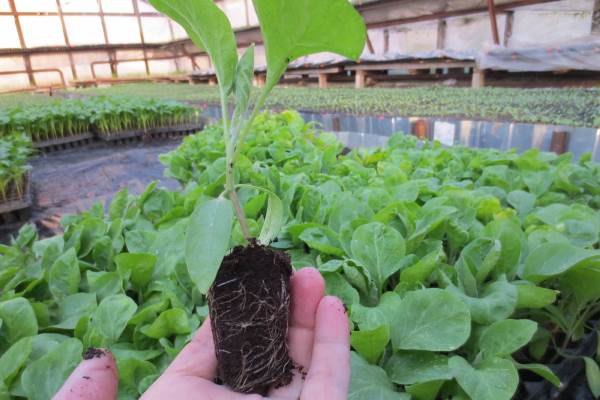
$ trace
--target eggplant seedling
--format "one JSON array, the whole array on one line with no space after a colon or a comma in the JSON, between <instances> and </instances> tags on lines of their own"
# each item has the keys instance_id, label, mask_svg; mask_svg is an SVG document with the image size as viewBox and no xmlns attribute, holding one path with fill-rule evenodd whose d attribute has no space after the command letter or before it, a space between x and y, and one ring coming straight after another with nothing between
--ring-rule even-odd
<instances>
[{"instance_id":1,"label":"eggplant seedling","mask_svg":"<svg viewBox=\"0 0 600 400\"><path fill-rule=\"evenodd\" d=\"M224 191L218 198L199 203L192 214L186 240L186 261L189 274L200 292L207 294L219 374L222 381L237 392L265 394L269 387L285 385L291 381L293 364L289 356L286 341L289 317L291 262L287 254L267 248L268 244L275 238L284 222L283 206L275 194L267 191L269 198L266 218L258 239L252 238L236 189L234 170L245 137L251 129L253 121L262 108L270 91L279 81L289 63L303 56L328 51L356 60L363 51L366 37L366 28L360 15L347 0L253 0L262 33L267 62L266 84L254 103L250 97L254 70L254 46L249 46L239 60L234 33L226 16L212 0L150 0L153 6L180 24L195 44L206 51L213 63L218 81L223 119L223 138L225 145L225 178ZM234 212L242 232L249 244L245 247L237 247L228 255ZM228 115L229 96L235 97L234 115Z\"/></svg>"}]
</instances>

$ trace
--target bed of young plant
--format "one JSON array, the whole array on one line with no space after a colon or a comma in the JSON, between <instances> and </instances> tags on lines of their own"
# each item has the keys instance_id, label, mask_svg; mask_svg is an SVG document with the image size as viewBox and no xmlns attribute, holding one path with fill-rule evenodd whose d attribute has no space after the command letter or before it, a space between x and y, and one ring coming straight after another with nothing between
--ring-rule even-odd
<instances>
[{"instance_id":1,"label":"bed of young plant","mask_svg":"<svg viewBox=\"0 0 600 400\"><path fill-rule=\"evenodd\" d=\"M129 96L112 96L108 97L97 97L57 100L38 105L24 105L0 109L0 137L15 131L24 132L31 136L34 142L57 139L90 132L94 130L104 134L112 134L127 130L143 130L156 127L195 123L199 121L199 114L197 110L183 103L171 100L160 100Z\"/></svg>"},{"instance_id":2,"label":"bed of young plant","mask_svg":"<svg viewBox=\"0 0 600 400\"><path fill-rule=\"evenodd\" d=\"M427 88L377 89L334 88L322 90L316 88L276 87L266 102L267 107L275 109L291 109L321 111L331 111L355 114L367 114L401 116L413 116L456 117L489 120L506 120L520 122L558 124L587 127L600 127L600 89L533 89L487 88L480 90L464 88L431 87ZM129 84L102 88L81 89L77 92L89 95L130 94L216 104L220 101L218 89L214 86L200 85L193 86L174 84Z\"/></svg>"},{"instance_id":3,"label":"bed of young plant","mask_svg":"<svg viewBox=\"0 0 600 400\"><path fill-rule=\"evenodd\" d=\"M32 152L31 141L27 136L21 133L15 133L0 138L0 202L6 202L9 198L14 197L20 198L25 189L24 184L24 179L25 175L30 168L27 161Z\"/></svg>"},{"instance_id":4,"label":"bed of young plant","mask_svg":"<svg viewBox=\"0 0 600 400\"><path fill-rule=\"evenodd\" d=\"M285 224L274 246L288 251L296 268L314 264L325 276L328 292L345 300L353 325L351 399L511 399L519 384L519 371L532 371L558 385L558 379L546 366L568 357L584 335L593 331L600 306L600 259L599 242L600 166L585 159L574 165L568 157L531 151L524 154L463 148L447 149L433 143L420 144L410 136L396 135L384 149L357 150L342 156L343 147L332 135L318 132L292 111L273 116L259 115L245 141L235 172L239 182L271 190L281 198ZM130 196L125 188L112 201L106 214L101 203L81 215L63 217L64 235L39 240L32 225L24 227L11 246L0 246L0 398L49 399L80 360L82 349L91 346L109 347L116 356L120 375L120 399L136 399L172 360L207 314L206 300L190 277L185 261L185 237L191 214L198 204L220 195L226 175L221 127L213 125L200 134L186 138L180 148L162 157L168 174L182 182L182 192L169 192L152 185L140 196ZM266 216L268 196L248 185L238 191L253 235L259 233ZM595 359L586 358L591 387L597 394L599 373ZM232 246L245 242L238 223L233 228Z\"/></svg>"}]
</instances>

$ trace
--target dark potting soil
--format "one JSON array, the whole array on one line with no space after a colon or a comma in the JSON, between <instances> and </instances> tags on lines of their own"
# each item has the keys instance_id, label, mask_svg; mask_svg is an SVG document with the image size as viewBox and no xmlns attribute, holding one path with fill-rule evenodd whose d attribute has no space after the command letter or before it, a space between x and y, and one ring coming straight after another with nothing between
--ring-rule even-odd
<instances>
[{"instance_id":1,"label":"dark potting soil","mask_svg":"<svg viewBox=\"0 0 600 400\"><path fill-rule=\"evenodd\" d=\"M208 295L210 315L220 380L235 391L265 395L270 387L278 387L286 385L291 382L294 365L288 354L287 337L291 298L290 297L291 258L286 254L253 243L245 247L236 247L223 261L214 283Z\"/></svg>"}]
</instances>

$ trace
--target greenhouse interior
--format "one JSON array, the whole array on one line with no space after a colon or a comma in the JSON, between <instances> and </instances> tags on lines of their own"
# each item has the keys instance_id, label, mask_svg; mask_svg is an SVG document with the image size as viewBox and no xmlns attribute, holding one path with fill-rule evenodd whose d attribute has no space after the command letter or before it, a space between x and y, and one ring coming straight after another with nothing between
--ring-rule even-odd
<instances>
[{"instance_id":1,"label":"greenhouse interior","mask_svg":"<svg viewBox=\"0 0 600 400\"><path fill-rule=\"evenodd\" d=\"M600 393L600 0L0 0L0 399L174 400L299 399L308 400L594 400Z\"/></svg>"}]
</instances>

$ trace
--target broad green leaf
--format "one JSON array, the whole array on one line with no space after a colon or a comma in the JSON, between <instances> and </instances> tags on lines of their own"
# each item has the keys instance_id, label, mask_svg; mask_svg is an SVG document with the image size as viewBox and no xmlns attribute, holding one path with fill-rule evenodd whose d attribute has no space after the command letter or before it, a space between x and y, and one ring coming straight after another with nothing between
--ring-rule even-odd
<instances>
[{"instance_id":1,"label":"broad green leaf","mask_svg":"<svg viewBox=\"0 0 600 400\"><path fill-rule=\"evenodd\" d=\"M507 201L518 213L522 218L531 212L533 209L537 200L536 196L533 194L519 190L508 193Z\"/></svg>"},{"instance_id":2,"label":"broad green leaf","mask_svg":"<svg viewBox=\"0 0 600 400\"><path fill-rule=\"evenodd\" d=\"M386 292L380 297L379 304L375 307L366 307L358 303L351 304L350 308L351 308L350 316L353 321L358 324L361 330L372 330L383 325L391 326L392 322L392 318L402 301L399 295L393 292Z\"/></svg>"},{"instance_id":3,"label":"broad green leaf","mask_svg":"<svg viewBox=\"0 0 600 400\"><path fill-rule=\"evenodd\" d=\"M86 271L86 277L90 291L96 295L99 301L112 295L123 293L123 280L118 272L102 272Z\"/></svg>"},{"instance_id":4,"label":"broad green leaf","mask_svg":"<svg viewBox=\"0 0 600 400\"><path fill-rule=\"evenodd\" d=\"M157 339L174 335L190 333L191 330L189 325L188 316L185 310L174 308L163 312L153 321L151 325L148 325L141 328L141 332L145 335L152 338Z\"/></svg>"},{"instance_id":5,"label":"broad green leaf","mask_svg":"<svg viewBox=\"0 0 600 400\"><path fill-rule=\"evenodd\" d=\"M502 276L496 281L486 285L483 290L479 298L469 297L453 286L449 286L447 289L457 296L468 305L470 312L473 321L483 325L488 325L494 322L509 318L514 312L516 308L518 294L516 286L511 284Z\"/></svg>"},{"instance_id":6,"label":"broad green leaf","mask_svg":"<svg viewBox=\"0 0 600 400\"><path fill-rule=\"evenodd\" d=\"M97 306L97 301L95 293L77 293L64 298L59 304L59 323L53 326L53 328L60 329L67 329L71 330L75 328L79 320L92 314Z\"/></svg>"},{"instance_id":7,"label":"broad green leaf","mask_svg":"<svg viewBox=\"0 0 600 400\"><path fill-rule=\"evenodd\" d=\"M120 387L119 392L121 393L123 388L131 390L135 398L138 398L142 393L139 392L138 387L141 381L148 376L154 375L158 372L156 366L150 362L143 360L131 358L117 360L117 367L119 371L119 375Z\"/></svg>"},{"instance_id":8,"label":"broad green leaf","mask_svg":"<svg viewBox=\"0 0 600 400\"><path fill-rule=\"evenodd\" d=\"M337 234L329 228L325 226L319 226L317 227L311 227L303 231L299 236L300 240L304 241L308 246L325 254L340 257L344 256L344 252L341 248Z\"/></svg>"},{"instance_id":9,"label":"broad green leaf","mask_svg":"<svg viewBox=\"0 0 600 400\"><path fill-rule=\"evenodd\" d=\"M466 360L458 356L449 359L449 365L452 370L455 377L460 386L472 399L483 400L511 400L518 386L519 378L517 370L510 360L499 358L492 358L485 360L478 368L473 368Z\"/></svg>"},{"instance_id":10,"label":"broad green leaf","mask_svg":"<svg viewBox=\"0 0 600 400\"><path fill-rule=\"evenodd\" d=\"M56 260L49 271L48 283L50 291L54 297L59 301L69 295L77 293L81 277L78 259L74 249L71 248Z\"/></svg>"},{"instance_id":11,"label":"broad green leaf","mask_svg":"<svg viewBox=\"0 0 600 400\"><path fill-rule=\"evenodd\" d=\"M354 352L351 352L351 376L348 400L370 400L374 399L383 400L410 400L410 396L396 391L393 383L391 382L383 369L377 366L371 365Z\"/></svg>"},{"instance_id":12,"label":"broad green leaf","mask_svg":"<svg viewBox=\"0 0 600 400\"><path fill-rule=\"evenodd\" d=\"M213 282L223 259L228 249L233 219L233 210L230 200L219 198L198 204L191 217L187 232L185 258L189 273L191 278L201 293L207 293Z\"/></svg>"},{"instance_id":13,"label":"broad green leaf","mask_svg":"<svg viewBox=\"0 0 600 400\"><path fill-rule=\"evenodd\" d=\"M479 340L479 349L484 352L486 357L493 356L506 356L512 354L531 341L537 329L537 323L530 320L514 320L508 319L495 322L484 330Z\"/></svg>"},{"instance_id":14,"label":"broad green leaf","mask_svg":"<svg viewBox=\"0 0 600 400\"><path fill-rule=\"evenodd\" d=\"M145 287L149 283L152 278L153 270L157 260L156 255L145 253L121 253L115 259L117 269L122 276L127 279L130 279L132 284L139 290Z\"/></svg>"},{"instance_id":15,"label":"broad green leaf","mask_svg":"<svg viewBox=\"0 0 600 400\"><path fill-rule=\"evenodd\" d=\"M408 385L422 383L437 380L449 380L453 378L453 374L448 364L448 357L443 355L424 351L401 351L394 354L385 364L385 369L393 382L402 385Z\"/></svg>"},{"instance_id":16,"label":"broad green leaf","mask_svg":"<svg viewBox=\"0 0 600 400\"><path fill-rule=\"evenodd\" d=\"M390 339L390 329L388 325L382 325L372 330L363 330L351 332L350 341L352 347L364 358L371 364L376 364Z\"/></svg>"},{"instance_id":17,"label":"broad green leaf","mask_svg":"<svg viewBox=\"0 0 600 400\"><path fill-rule=\"evenodd\" d=\"M588 385L590 390L594 396L596 398L600 397L600 369L596 361L591 358L587 357L583 357L585 364L586 377Z\"/></svg>"},{"instance_id":18,"label":"broad green leaf","mask_svg":"<svg viewBox=\"0 0 600 400\"><path fill-rule=\"evenodd\" d=\"M289 63L303 56L321 52L334 52L351 59L357 59L363 51L366 37L366 28L361 16L347 0L330 0L326 1L316 0L253 0L254 5L262 31L267 60L267 79L265 91L269 91L279 80Z\"/></svg>"},{"instance_id":19,"label":"broad green leaf","mask_svg":"<svg viewBox=\"0 0 600 400\"><path fill-rule=\"evenodd\" d=\"M233 128L240 130L240 123L248 109L249 102L254 74L254 43L248 47L238 62L235 74L234 86L235 96L235 109L233 117ZM236 143L236 136L232 137L232 143Z\"/></svg>"},{"instance_id":20,"label":"broad green leaf","mask_svg":"<svg viewBox=\"0 0 600 400\"><path fill-rule=\"evenodd\" d=\"M560 387L561 383L560 379L558 378L550 368L545 365L541 364L522 364L515 362L514 363L519 370L527 370L536 374L542 377L557 387Z\"/></svg>"},{"instance_id":21,"label":"broad green leaf","mask_svg":"<svg viewBox=\"0 0 600 400\"><path fill-rule=\"evenodd\" d=\"M600 266L600 251L593 251L584 249L565 243L550 243L540 245L532 251L526 259L523 274L523 278L536 282L540 282L544 280L564 273L574 268L590 265Z\"/></svg>"},{"instance_id":22,"label":"broad green leaf","mask_svg":"<svg viewBox=\"0 0 600 400\"><path fill-rule=\"evenodd\" d=\"M64 246L64 240L62 236L57 236L38 241L33 244L32 248L36 257L40 257L42 260L42 269L49 269L52 265L60 256L63 252Z\"/></svg>"},{"instance_id":23,"label":"broad green leaf","mask_svg":"<svg viewBox=\"0 0 600 400\"><path fill-rule=\"evenodd\" d=\"M590 302L594 302L600 299L600 263L597 267L593 265L580 268L573 269L563 274L560 278L559 286L562 292L566 294L574 294L580 304L584 304Z\"/></svg>"},{"instance_id":24,"label":"broad green leaf","mask_svg":"<svg viewBox=\"0 0 600 400\"><path fill-rule=\"evenodd\" d=\"M406 387L406 391L416 400L434 400L436 399L441 388L445 381L440 380L427 382L411 385Z\"/></svg>"},{"instance_id":25,"label":"broad green leaf","mask_svg":"<svg viewBox=\"0 0 600 400\"><path fill-rule=\"evenodd\" d=\"M137 309L136 303L130 298L124 295L114 295L104 299L97 308L92 317L92 325L97 333L102 336L104 346L117 342L125 329L129 320L135 313Z\"/></svg>"},{"instance_id":26,"label":"broad green leaf","mask_svg":"<svg viewBox=\"0 0 600 400\"><path fill-rule=\"evenodd\" d=\"M151 4L160 12L165 14L183 27L196 46L208 53L216 72L223 96L229 93L234 81L237 62L237 46L231 25L223 11L211 0L150 0Z\"/></svg>"},{"instance_id":27,"label":"broad green leaf","mask_svg":"<svg viewBox=\"0 0 600 400\"><path fill-rule=\"evenodd\" d=\"M406 268L401 270L399 281L411 286L424 283L438 267L444 254L441 248L433 251L422 258L416 263Z\"/></svg>"},{"instance_id":28,"label":"broad green leaf","mask_svg":"<svg viewBox=\"0 0 600 400\"><path fill-rule=\"evenodd\" d=\"M324 273L322 274L326 284L326 294L335 296L339 298L347 305L358 303L360 299L357 290L349 284L347 280L339 273Z\"/></svg>"},{"instance_id":29,"label":"broad green leaf","mask_svg":"<svg viewBox=\"0 0 600 400\"><path fill-rule=\"evenodd\" d=\"M239 187L252 189L266 193L268 196L267 212L265 218L261 231L258 238L258 242L266 246L270 244L277 236L281 230L285 221L284 210L283 204L280 198L273 191L260 187L244 184L236 185Z\"/></svg>"},{"instance_id":30,"label":"broad green leaf","mask_svg":"<svg viewBox=\"0 0 600 400\"><path fill-rule=\"evenodd\" d=\"M503 273L507 274L512 279L516 274L523 249L526 243L526 238L517 220L513 219L502 219L493 221L487 225L484 231L486 235L500 242L500 253L494 271L493 276L497 276Z\"/></svg>"},{"instance_id":31,"label":"broad green leaf","mask_svg":"<svg viewBox=\"0 0 600 400\"><path fill-rule=\"evenodd\" d=\"M69 338L58 345L45 355L31 363L26 367L22 374L22 382L23 388L29 399L34 400L47 400L52 398L60 388L73 370L81 360L82 346L81 342L77 339Z\"/></svg>"},{"instance_id":32,"label":"broad green leaf","mask_svg":"<svg viewBox=\"0 0 600 400\"><path fill-rule=\"evenodd\" d=\"M31 337L24 337L15 343L0 356L0 383L3 383L9 386L20 370L26 363L32 350Z\"/></svg>"},{"instance_id":33,"label":"broad green leaf","mask_svg":"<svg viewBox=\"0 0 600 400\"><path fill-rule=\"evenodd\" d=\"M368 269L373 280L377 283L378 287L381 291L385 281L389 277L400 269L402 259L406 251L404 238L398 231L379 222L375 222L362 225L355 230L351 242L352 256Z\"/></svg>"},{"instance_id":34,"label":"broad green leaf","mask_svg":"<svg viewBox=\"0 0 600 400\"><path fill-rule=\"evenodd\" d=\"M2 322L2 330L5 338L10 345L22 338L38 334L38 324L34 310L29 301L23 297L20 297L9 300L0 303L0 319Z\"/></svg>"},{"instance_id":35,"label":"broad green leaf","mask_svg":"<svg viewBox=\"0 0 600 400\"><path fill-rule=\"evenodd\" d=\"M516 309L534 309L543 308L554 303L559 292L555 290L544 288L531 283L527 281L518 281L513 283L517 287L518 297Z\"/></svg>"},{"instance_id":36,"label":"broad green leaf","mask_svg":"<svg viewBox=\"0 0 600 400\"><path fill-rule=\"evenodd\" d=\"M116 194L111 202L109 209L109 220L115 220L124 216L128 203L128 189L129 188L125 187Z\"/></svg>"},{"instance_id":37,"label":"broad green leaf","mask_svg":"<svg viewBox=\"0 0 600 400\"><path fill-rule=\"evenodd\" d=\"M466 342L471 332L471 318L467 305L449 292L440 289L430 288L407 293L392 317L391 337L394 348L404 350L449 351L455 350Z\"/></svg>"}]
</instances>

